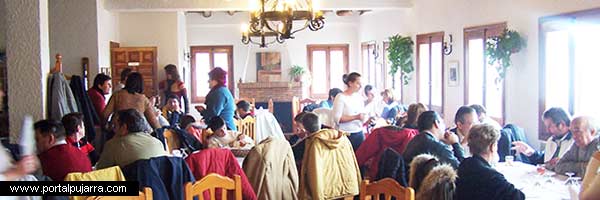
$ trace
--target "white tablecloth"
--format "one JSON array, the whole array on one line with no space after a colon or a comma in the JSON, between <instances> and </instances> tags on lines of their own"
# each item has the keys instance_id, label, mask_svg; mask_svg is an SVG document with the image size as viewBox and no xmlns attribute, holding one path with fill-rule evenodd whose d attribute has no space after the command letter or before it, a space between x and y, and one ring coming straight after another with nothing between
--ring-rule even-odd
<instances>
[{"instance_id":1,"label":"white tablecloth","mask_svg":"<svg viewBox=\"0 0 600 200\"><path fill-rule=\"evenodd\" d=\"M519 162L514 162L511 167L505 163L500 163L494 168L504 175L506 179L514 185L524 193L527 199L556 200L571 199L567 185L564 184L567 177L563 175L558 175L546 169L546 174L555 174L552 176L545 175L545 177L537 174L536 166L531 165Z\"/></svg>"},{"instance_id":2,"label":"white tablecloth","mask_svg":"<svg viewBox=\"0 0 600 200\"><path fill-rule=\"evenodd\" d=\"M283 132L277 120L272 113L268 112L268 110L264 109L257 109L255 112L256 121L255 126L255 144L257 144L268 137L271 137L285 139Z\"/></svg>"}]
</instances>

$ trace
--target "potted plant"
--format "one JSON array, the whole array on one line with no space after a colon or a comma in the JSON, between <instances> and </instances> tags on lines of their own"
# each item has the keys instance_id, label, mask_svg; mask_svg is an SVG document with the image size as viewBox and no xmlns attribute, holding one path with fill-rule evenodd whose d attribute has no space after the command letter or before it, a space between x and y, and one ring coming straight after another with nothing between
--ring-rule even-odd
<instances>
[{"instance_id":1,"label":"potted plant","mask_svg":"<svg viewBox=\"0 0 600 200\"><path fill-rule=\"evenodd\" d=\"M526 45L525 41L517 31L505 29L499 36L495 36L490 38L486 40L486 54L488 58L488 64L494 66L497 71L499 76L495 83L501 82L504 78L507 70L511 64L510 56L513 54L520 52Z\"/></svg>"},{"instance_id":2,"label":"potted plant","mask_svg":"<svg viewBox=\"0 0 600 200\"><path fill-rule=\"evenodd\" d=\"M296 82L300 82L302 80L302 76L306 73L306 69L298 65L293 65L290 69L289 76L290 74L290 78Z\"/></svg>"},{"instance_id":3,"label":"potted plant","mask_svg":"<svg viewBox=\"0 0 600 200\"><path fill-rule=\"evenodd\" d=\"M391 63L389 74L392 76L392 83L395 87L395 76L398 71L401 71L400 76L403 81L403 85L407 85L410 78L410 73L414 72L413 60L412 62L413 52L413 47L414 43L411 37L404 37L398 34L390 37L389 38L388 56Z\"/></svg>"}]
</instances>

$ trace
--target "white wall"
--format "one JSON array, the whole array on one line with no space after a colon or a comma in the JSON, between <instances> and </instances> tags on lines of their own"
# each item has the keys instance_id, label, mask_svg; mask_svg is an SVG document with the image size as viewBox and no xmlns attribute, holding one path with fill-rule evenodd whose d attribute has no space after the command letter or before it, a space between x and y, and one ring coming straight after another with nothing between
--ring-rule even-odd
<instances>
[{"instance_id":1,"label":"white wall","mask_svg":"<svg viewBox=\"0 0 600 200\"><path fill-rule=\"evenodd\" d=\"M271 45L267 48L261 48L257 45L244 45L241 41L241 32L240 28L242 23L247 23L248 17L248 13L236 13L233 17L223 13L213 13L212 18L205 18L198 14L187 14L187 38L189 46L218 45L233 45L234 67L234 78L236 82L241 78L246 82L256 82L256 62L255 57L257 52L272 51L281 52L282 60L282 81L289 81L288 70L293 65L299 65L308 68L307 61L307 44L349 44L349 63L350 71L354 71L359 69L358 62L358 52L360 48L358 41L358 16L338 17L333 14L326 14L326 20L325 27L321 30L313 32L308 29L295 34L295 39L286 40L283 44L275 44Z\"/></svg>"},{"instance_id":2,"label":"white wall","mask_svg":"<svg viewBox=\"0 0 600 200\"><path fill-rule=\"evenodd\" d=\"M48 6L49 13L50 47L50 60L51 66L54 66L56 53L61 53L63 60L63 73L70 75L82 75L82 68L81 59L84 57L89 57L90 63L90 69L97 69L98 63L98 34L96 0L54 0Z\"/></svg>"},{"instance_id":3,"label":"white wall","mask_svg":"<svg viewBox=\"0 0 600 200\"><path fill-rule=\"evenodd\" d=\"M111 63L110 62L110 41L119 42L119 32L118 30L119 26L118 13L108 11L104 7L104 0L98 0L97 7L97 16L98 38L98 66L101 68L110 68ZM90 69L90 79L92 82L94 77L98 72L99 68ZM112 74L113 78L118 78L119 74Z\"/></svg>"},{"instance_id":4,"label":"white wall","mask_svg":"<svg viewBox=\"0 0 600 200\"><path fill-rule=\"evenodd\" d=\"M489 0L456 0L452 1L430 0L419 0L414 2L414 7L406 10L392 11L376 16L368 22L361 20L361 41L376 39L381 42L381 36L388 36L382 33L412 33L413 37L417 34L441 31L454 36L454 52L449 56L445 57L446 62L456 60L460 63L460 79L464 82L463 65L463 28L468 27L506 21L509 28L517 30L527 39L527 48L513 57L513 64L506 77L507 86L506 103L506 123L515 123L525 128L529 141L538 146L537 136L538 132L538 100L539 84L538 70L539 66L538 59L539 54L538 43L538 21L540 17L585 9L600 7L600 1L568 0L509 0L505 1ZM464 85L462 81L458 87L446 87L445 110L445 117L447 121L453 120L454 111L464 102ZM408 21L413 24L408 30L395 25L399 19L401 25ZM413 82L411 86L412 90L405 97L413 96L412 100L416 99L416 90ZM394 23L388 23L392 15Z\"/></svg>"},{"instance_id":5,"label":"white wall","mask_svg":"<svg viewBox=\"0 0 600 200\"><path fill-rule=\"evenodd\" d=\"M179 64L178 51L178 17L176 12L132 12L130 13L119 13L119 23L118 28L121 47L158 47L158 69L159 80L165 79L163 67L168 64Z\"/></svg>"}]
</instances>

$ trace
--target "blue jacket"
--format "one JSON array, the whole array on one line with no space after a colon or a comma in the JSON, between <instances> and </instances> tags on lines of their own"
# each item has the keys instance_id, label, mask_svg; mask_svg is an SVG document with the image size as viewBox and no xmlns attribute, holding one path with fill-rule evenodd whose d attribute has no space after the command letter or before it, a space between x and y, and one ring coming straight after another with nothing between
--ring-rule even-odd
<instances>
[{"instance_id":1,"label":"blue jacket","mask_svg":"<svg viewBox=\"0 0 600 200\"><path fill-rule=\"evenodd\" d=\"M205 120L209 120L214 117L217 116L221 117L225 122L227 129L237 131L234 121L235 104L234 99L227 87L223 86L217 86L211 89L209 93L206 96L205 105L206 103L206 109L201 113Z\"/></svg>"},{"instance_id":2,"label":"blue jacket","mask_svg":"<svg viewBox=\"0 0 600 200\"><path fill-rule=\"evenodd\" d=\"M122 169L124 175L127 181L138 181L140 189L144 187L151 187L152 189L154 199L184 200L184 187L187 182L192 182L196 181L188 166L183 160L182 158L176 157L162 156L143 160L139 160L127 166Z\"/></svg>"}]
</instances>

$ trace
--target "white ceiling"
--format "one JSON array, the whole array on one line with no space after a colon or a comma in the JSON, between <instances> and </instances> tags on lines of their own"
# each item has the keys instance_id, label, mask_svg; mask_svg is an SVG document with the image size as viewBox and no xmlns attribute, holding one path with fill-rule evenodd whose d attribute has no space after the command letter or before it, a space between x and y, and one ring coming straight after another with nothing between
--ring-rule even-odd
<instances>
[{"instance_id":1,"label":"white ceiling","mask_svg":"<svg viewBox=\"0 0 600 200\"><path fill-rule=\"evenodd\" d=\"M112 11L126 12L127 11L219 11L242 10L248 10L248 0L105 0L105 8ZM408 8L412 7L414 0L319 0L321 9L330 10L388 10L393 9Z\"/></svg>"}]
</instances>

